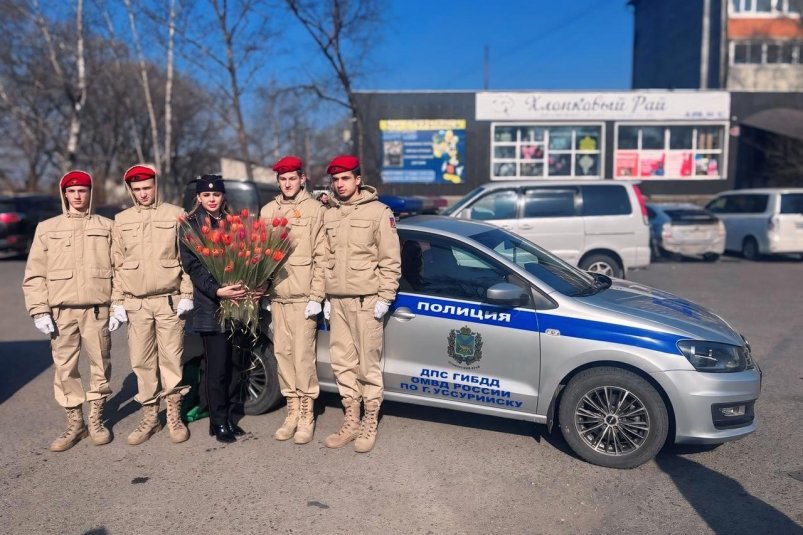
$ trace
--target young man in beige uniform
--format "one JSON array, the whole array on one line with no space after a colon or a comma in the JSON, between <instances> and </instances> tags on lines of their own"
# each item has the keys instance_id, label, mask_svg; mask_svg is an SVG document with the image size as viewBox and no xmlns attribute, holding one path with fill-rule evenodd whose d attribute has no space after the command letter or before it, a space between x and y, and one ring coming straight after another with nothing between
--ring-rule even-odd
<instances>
[{"instance_id":1,"label":"young man in beige uniform","mask_svg":"<svg viewBox=\"0 0 803 535\"><path fill-rule=\"evenodd\" d=\"M161 428L158 415L161 397L166 399L168 432L172 442L179 443L189 439L189 433L180 416L181 398L190 388L181 385L184 326L182 315L193 309L192 284L189 277L182 269L179 258L178 231L178 217L185 213L180 207L158 200L157 178L154 169L143 165L135 165L124 173L124 181L135 205L116 215L113 230L113 253L116 285L112 300L113 314L128 318L128 345L132 368L137 378L138 393L135 398L142 406L142 415L139 424L126 440L130 445L139 445L147 440Z\"/></svg>"},{"instance_id":2,"label":"young man in beige uniform","mask_svg":"<svg viewBox=\"0 0 803 535\"><path fill-rule=\"evenodd\" d=\"M396 296L400 275L400 247L394 215L387 206L378 201L376 189L362 184L358 157L343 155L334 158L327 169L336 199L331 200L332 207L324 213L324 221L327 249L325 277L327 298L323 314L331 321L330 350L332 367L345 410L344 422L340 430L326 438L325 445L331 448L341 448L355 439L354 452L369 452L376 441L379 408L383 399L383 383L380 362L382 353L384 330L383 318ZM364 415L360 421L360 400L364 401Z\"/></svg>"},{"instance_id":3,"label":"young man in beige uniform","mask_svg":"<svg viewBox=\"0 0 803 535\"><path fill-rule=\"evenodd\" d=\"M279 380L282 393L287 401L287 416L273 437L278 440L287 440L292 437L296 444L306 444L312 440L314 431L314 400L320 395L316 367L316 350L317 316L322 311L321 303L324 297L324 258L325 252L322 229L325 208L304 189L307 178L302 169L302 160L292 155L279 160L274 166L281 194L262 208L260 216L271 224L274 218L286 218L294 246L284 265L277 273L269 290L274 336L274 351L277 359Z\"/></svg>"},{"instance_id":4,"label":"young man in beige uniform","mask_svg":"<svg viewBox=\"0 0 803 535\"><path fill-rule=\"evenodd\" d=\"M26 306L38 330L50 337L55 372L54 389L56 401L67 411L67 429L48 446L51 451L60 452L69 449L88 434L95 445L107 444L113 438L103 423L103 411L106 400L110 393L110 331L119 327L119 318L110 318L109 307L112 291L111 220L91 213L92 178L87 172L76 170L67 173L59 180L64 213L38 224L27 261L23 284ZM82 347L89 359L90 377L88 391L84 391L78 367L79 356ZM84 422L82 408L83 401L90 402L89 427Z\"/></svg>"}]
</instances>

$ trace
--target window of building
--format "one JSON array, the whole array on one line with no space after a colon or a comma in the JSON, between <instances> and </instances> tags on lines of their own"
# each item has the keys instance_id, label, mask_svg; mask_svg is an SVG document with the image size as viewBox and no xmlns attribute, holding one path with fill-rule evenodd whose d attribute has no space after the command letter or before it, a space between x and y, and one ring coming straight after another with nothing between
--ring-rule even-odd
<instances>
[{"instance_id":1,"label":"window of building","mask_svg":"<svg viewBox=\"0 0 803 535\"><path fill-rule=\"evenodd\" d=\"M730 0L729 4L731 16L798 16L800 12L799 0Z\"/></svg>"},{"instance_id":2,"label":"window of building","mask_svg":"<svg viewBox=\"0 0 803 535\"><path fill-rule=\"evenodd\" d=\"M600 177L602 166L602 147L603 129L602 125L549 125L527 124L493 124L492 129L492 148L491 175L492 179L527 179L551 177Z\"/></svg>"},{"instance_id":3,"label":"window of building","mask_svg":"<svg viewBox=\"0 0 803 535\"><path fill-rule=\"evenodd\" d=\"M674 125L640 125L618 124L616 128L617 143L615 153L614 178L629 178L634 177L660 179L718 179L724 175L722 168L725 161L725 125L680 124Z\"/></svg>"},{"instance_id":4,"label":"window of building","mask_svg":"<svg viewBox=\"0 0 803 535\"><path fill-rule=\"evenodd\" d=\"M731 64L795 64L799 63L800 50L803 43L795 41L763 41L759 42L755 41L736 41L731 43Z\"/></svg>"}]
</instances>

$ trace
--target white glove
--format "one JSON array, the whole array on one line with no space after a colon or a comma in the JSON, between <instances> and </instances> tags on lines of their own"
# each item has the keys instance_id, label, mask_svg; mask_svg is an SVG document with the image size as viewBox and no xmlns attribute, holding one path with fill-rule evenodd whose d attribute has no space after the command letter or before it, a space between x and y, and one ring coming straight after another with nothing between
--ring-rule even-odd
<instances>
[{"instance_id":1,"label":"white glove","mask_svg":"<svg viewBox=\"0 0 803 535\"><path fill-rule=\"evenodd\" d=\"M331 314L331 304L329 300L325 300L324 302L323 309L324 318L329 321Z\"/></svg>"},{"instance_id":2,"label":"white glove","mask_svg":"<svg viewBox=\"0 0 803 535\"><path fill-rule=\"evenodd\" d=\"M192 299L182 298L179 302L176 311L177 316L181 317L186 313L194 309L194 303Z\"/></svg>"},{"instance_id":3,"label":"white glove","mask_svg":"<svg viewBox=\"0 0 803 535\"><path fill-rule=\"evenodd\" d=\"M45 335L49 335L55 331L55 327L52 318L50 314L47 314L40 317L34 319L35 326L41 333Z\"/></svg>"},{"instance_id":4,"label":"white glove","mask_svg":"<svg viewBox=\"0 0 803 535\"><path fill-rule=\"evenodd\" d=\"M384 315L388 312L389 308L388 304L382 301L377 301L375 305L373 315L378 320L382 319Z\"/></svg>"},{"instance_id":5,"label":"white glove","mask_svg":"<svg viewBox=\"0 0 803 535\"><path fill-rule=\"evenodd\" d=\"M263 310L270 311L271 311L271 307L270 300L268 297L262 297L260 301L260 306Z\"/></svg>"},{"instance_id":6,"label":"white glove","mask_svg":"<svg viewBox=\"0 0 803 535\"><path fill-rule=\"evenodd\" d=\"M306 306L304 314L307 319L315 317L322 311L322 308L320 302L310 300Z\"/></svg>"},{"instance_id":7,"label":"white glove","mask_svg":"<svg viewBox=\"0 0 803 535\"><path fill-rule=\"evenodd\" d=\"M109 331L112 332L119 328L121 324L128 321L127 315L125 310L123 306L119 305L112 305L110 309L110 315L108 325Z\"/></svg>"}]
</instances>

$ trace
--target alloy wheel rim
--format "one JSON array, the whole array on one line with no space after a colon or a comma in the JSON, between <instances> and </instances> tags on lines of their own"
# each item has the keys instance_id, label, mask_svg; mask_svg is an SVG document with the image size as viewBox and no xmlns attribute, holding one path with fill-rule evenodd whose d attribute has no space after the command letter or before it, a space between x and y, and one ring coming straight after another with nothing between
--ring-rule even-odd
<instances>
[{"instance_id":1,"label":"alloy wheel rim","mask_svg":"<svg viewBox=\"0 0 803 535\"><path fill-rule=\"evenodd\" d=\"M246 390L249 400L254 400L258 399L267 386L267 374L265 369L260 360L251 354L249 365L246 374L247 378Z\"/></svg>"},{"instance_id":2,"label":"alloy wheel rim","mask_svg":"<svg viewBox=\"0 0 803 535\"><path fill-rule=\"evenodd\" d=\"M574 411L574 423L578 433L588 447L599 453L612 456L630 455L643 446L650 434L650 419L644 403L632 392L624 388L609 386L603 386L591 390L581 397Z\"/></svg>"},{"instance_id":3,"label":"alloy wheel rim","mask_svg":"<svg viewBox=\"0 0 803 535\"><path fill-rule=\"evenodd\" d=\"M588 267L587 271L602 274L610 277L614 275L612 266L607 263L603 262L594 262Z\"/></svg>"}]
</instances>

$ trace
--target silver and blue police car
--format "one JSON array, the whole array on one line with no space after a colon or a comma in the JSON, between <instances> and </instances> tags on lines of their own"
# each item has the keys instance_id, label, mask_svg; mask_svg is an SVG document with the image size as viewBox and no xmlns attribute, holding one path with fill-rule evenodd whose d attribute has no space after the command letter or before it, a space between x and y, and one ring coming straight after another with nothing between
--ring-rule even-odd
<instances>
[{"instance_id":1,"label":"silver and blue police car","mask_svg":"<svg viewBox=\"0 0 803 535\"><path fill-rule=\"evenodd\" d=\"M397 226L402 249L402 275L397 299L386 319L384 361L385 399L529 421L550 426L556 421L569 445L582 458L599 466L633 468L653 458L668 439L678 443L715 444L738 439L756 430L754 405L760 393L761 375L746 340L719 316L690 301L650 287L579 270L537 246L501 228L482 223L434 216L421 216L404 220ZM262 358L269 366L252 380L250 405L265 409L279 399L269 344L264 344ZM337 392L328 354L328 331L318 331L318 371L322 389Z\"/></svg>"}]
</instances>

